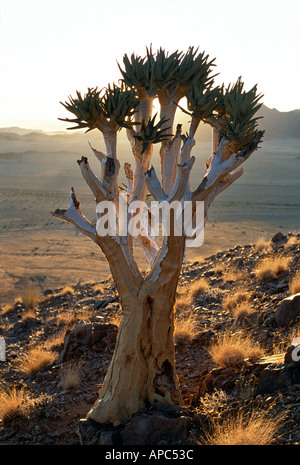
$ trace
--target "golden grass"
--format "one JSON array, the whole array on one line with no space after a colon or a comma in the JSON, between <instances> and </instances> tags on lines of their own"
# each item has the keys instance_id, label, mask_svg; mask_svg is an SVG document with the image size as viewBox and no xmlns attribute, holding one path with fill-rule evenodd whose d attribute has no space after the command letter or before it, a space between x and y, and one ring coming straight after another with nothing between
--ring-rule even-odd
<instances>
[{"instance_id":1,"label":"golden grass","mask_svg":"<svg viewBox=\"0 0 300 465\"><path fill-rule=\"evenodd\" d=\"M232 310L233 315L235 318L242 317L246 317L252 313L254 312L254 310L252 306L250 305L248 301L242 301L242 302L233 307Z\"/></svg>"},{"instance_id":2,"label":"golden grass","mask_svg":"<svg viewBox=\"0 0 300 465\"><path fill-rule=\"evenodd\" d=\"M197 322L194 315L189 312L184 315L181 315L175 318L174 335L174 340L176 344L188 344L192 341L195 336L197 329Z\"/></svg>"},{"instance_id":3,"label":"golden grass","mask_svg":"<svg viewBox=\"0 0 300 465\"><path fill-rule=\"evenodd\" d=\"M11 304L5 304L1 309L1 315L6 315L13 311L14 310L14 306Z\"/></svg>"},{"instance_id":4,"label":"golden grass","mask_svg":"<svg viewBox=\"0 0 300 465\"><path fill-rule=\"evenodd\" d=\"M175 306L176 310L180 311L181 312L186 311L191 308L191 305L192 303L190 298L186 296L178 296L180 297L176 299Z\"/></svg>"},{"instance_id":5,"label":"golden grass","mask_svg":"<svg viewBox=\"0 0 300 465\"><path fill-rule=\"evenodd\" d=\"M296 236L291 236L288 240L286 244L285 243L285 247L287 247L299 244L299 242L300 242L298 237Z\"/></svg>"},{"instance_id":6,"label":"golden grass","mask_svg":"<svg viewBox=\"0 0 300 465\"><path fill-rule=\"evenodd\" d=\"M17 390L13 386L9 391L1 390L0 393L0 419L5 422L13 419L16 417L24 415L27 409L28 401L28 396L25 392L23 388Z\"/></svg>"},{"instance_id":7,"label":"golden grass","mask_svg":"<svg viewBox=\"0 0 300 465\"><path fill-rule=\"evenodd\" d=\"M290 257L280 255L273 257L268 257L262 260L257 266L254 271L256 277L261 280L268 280L273 278L288 270L291 261Z\"/></svg>"},{"instance_id":8,"label":"golden grass","mask_svg":"<svg viewBox=\"0 0 300 465\"><path fill-rule=\"evenodd\" d=\"M226 265L221 263L220 263L215 266L214 271L216 274L225 273L226 271Z\"/></svg>"},{"instance_id":9,"label":"golden grass","mask_svg":"<svg viewBox=\"0 0 300 465\"><path fill-rule=\"evenodd\" d=\"M31 318L35 318L36 316L35 312L32 310L30 309L28 310L24 313L23 314L21 318L22 321L24 321Z\"/></svg>"},{"instance_id":10,"label":"golden grass","mask_svg":"<svg viewBox=\"0 0 300 465\"><path fill-rule=\"evenodd\" d=\"M24 289L21 295L21 300L27 310L32 310L38 304L39 300L39 293L36 288L29 287Z\"/></svg>"},{"instance_id":11,"label":"golden grass","mask_svg":"<svg viewBox=\"0 0 300 465\"><path fill-rule=\"evenodd\" d=\"M74 288L72 286L68 285L66 285L59 293L60 296L69 295L73 295L74 293Z\"/></svg>"},{"instance_id":12,"label":"golden grass","mask_svg":"<svg viewBox=\"0 0 300 465\"><path fill-rule=\"evenodd\" d=\"M60 383L63 389L69 389L78 385L80 382L82 378L81 369L81 365L76 364L67 364L62 371L60 377Z\"/></svg>"},{"instance_id":13,"label":"golden grass","mask_svg":"<svg viewBox=\"0 0 300 465\"><path fill-rule=\"evenodd\" d=\"M296 273L292 279L289 286L289 289L292 295L299 293L300 293L300 270L296 272Z\"/></svg>"},{"instance_id":14,"label":"golden grass","mask_svg":"<svg viewBox=\"0 0 300 465\"><path fill-rule=\"evenodd\" d=\"M233 294L228 294L223 300L223 307L225 310L229 310L231 311L235 309L238 306L245 302L249 301L251 297L251 293L249 291L241 289L242 290L238 290Z\"/></svg>"},{"instance_id":15,"label":"golden grass","mask_svg":"<svg viewBox=\"0 0 300 465\"><path fill-rule=\"evenodd\" d=\"M50 350L44 347L35 347L30 349L24 357L19 365L19 370L28 377L40 371L47 366L52 363L53 363L57 356Z\"/></svg>"},{"instance_id":16,"label":"golden grass","mask_svg":"<svg viewBox=\"0 0 300 465\"><path fill-rule=\"evenodd\" d=\"M243 281L244 280L247 278L247 274L243 271L239 270L234 267L232 267L225 271L223 273L223 281L224 283L231 282Z\"/></svg>"},{"instance_id":17,"label":"golden grass","mask_svg":"<svg viewBox=\"0 0 300 465\"><path fill-rule=\"evenodd\" d=\"M249 337L245 336L240 336L236 334L226 334L219 337L215 343L213 343L209 350L210 355L212 356L213 360L218 366L223 367L236 366L242 363L247 359L254 361L260 358L264 355L263 349L253 343L253 342Z\"/></svg>"},{"instance_id":18,"label":"golden grass","mask_svg":"<svg viewBox=\"0 0 300 465\"><path fill-rule=\"evenodd\" d=\"M259 238L255 245L255 249L258 251L264 251L268 250L271 246L271 242L269 239L268 241L264 238Z\"/></svg>"},{"instance_id":19,"label":"golden grass","mask_svg":"<svg viewBox=\"0 0 300 465\"><path fill-rule=\"evenodd\" d=\"M94 286L94 291L96 292L100 292L98 293L104 294L105 290L103 285L99 283Z\"/></svg>"},{"instance_id":20,"label":"golden grass","mask_svg":"<svg viewBox=\"0 0 300 465\"><path fill-rule=\"evenodd\" d=\"M187 289L188 295L192 300L200 296L201 294L206 293L209 289L209 281L205 278L201 278L197 280L191 283L191 284Z\"/></svg>"},{"instance_id":21,"label":"golden grass","mask_svg":"<svg viewBox=\"0 0 300 465\"><path fill-rule=\"evenodd\" d=\"M211 435L209 435L207 442L210 445L269 445L278 434L279 428L282 422L282 418L273 416L268 412L256 409L249 414L245 412L239 412L236 416L232 415L225 420L221 425L218 421L213 427L213 431Z\"/></svg>"}]
</instances>

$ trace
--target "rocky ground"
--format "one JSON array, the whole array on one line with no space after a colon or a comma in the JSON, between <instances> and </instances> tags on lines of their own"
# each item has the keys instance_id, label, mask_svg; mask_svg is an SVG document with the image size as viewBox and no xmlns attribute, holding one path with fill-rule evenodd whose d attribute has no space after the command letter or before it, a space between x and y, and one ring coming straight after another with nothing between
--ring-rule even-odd
<instances>
[{"instance_id":1,"label":"rocky ground","mask_svg":"<svg viewBox=\"0 0 300 465\"><path fill-rule=\"evenodd\" d=\"M300 235L290 233L287 237L280 234L274 236L269 246L259 248L255 245L239 246L216 254L201 261L185 264L180 278L179 291L200 278L206 278L209 284L208 288L194 298L188 311L196 321L195 331L187 338L178 340L176 344L176 366L186 413L190 420L187 442L204 442L215 421L222 422L231 412L258 408L271 410L273 415L284 415L284 420L272 444L300 444L300 364L291 359L290 348L293 338L300 335L300 305L299 300L282 307L282 301L291 296L290 285L291 279L300 268ZM6 360L0 362L0 385L2 392L6 392L14 386L18 392L23 389L28 408L11 418L0 421L0 444L79 444L79 419L84 418L96 399L111 359L117 334L120 309L115 287L111 278L101 283L81 283L70 289L46 290L33 310L29 312L21 301L2 308L0 332L6 343ZM220 334L227 333L249 335L255 344L264 349L264 357L258 361L246 360L237 366L221 367L214 362L209 350ZM289 266L274 277L263 280L256 277L255 268L265 257L278 255L289 257ZM36 347L42 347L54 354L53 360L40 370L32 373L24 372L27 351ZM241 290L248 292L253 310L250 315L236 317L224 304L225 296L237 294ZM80 368L80 380L72 387L66 387L62 381L62 373L72 363ZM176 326L180 325L185 310L176 310Z\"/></svg>"}]
</instances>

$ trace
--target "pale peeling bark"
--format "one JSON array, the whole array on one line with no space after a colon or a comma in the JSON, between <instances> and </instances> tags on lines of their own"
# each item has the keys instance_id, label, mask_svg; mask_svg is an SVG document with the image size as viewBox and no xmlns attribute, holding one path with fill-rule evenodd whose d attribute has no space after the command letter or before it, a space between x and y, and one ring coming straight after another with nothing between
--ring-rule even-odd
<instances>
[{"instance_id":1,"label":"pale peeling bark","mask_svg":"<svg viewBox=\"0 0 300 465\"><path fill-rule=\"evenodd\" d=\"M145 228L141 230L139 238L151 268L146 277L142 275L134 259L133 250L133 239L131 234L99 237L95 224L91 223L81 212L79 202L72 187L70 194L68 209L52 211L53 216L72 224L82 233L96 243L106 257L119 294L122 311L122 319L119 329L114 354L97 401L86 416L100 423L111 423L115 426L123 423L147 404L157 400L174 405L181 405L182 399L175 368L174 325L174 308L176 289L182 265L187 238L183 233L176 237L173 224L160 249ZM160 154L161 159L162 177L160 182L153 167L149 168L153 149L151 143L142 154L142 143L135 138L139 130L128 129L127 134L135 161L134 169L128 162L124 166L127 183L127 192L121 193L118 185L119 165L116 151L117 123L99 121L99 128L103 133L107 154L90 147L101 166L100 178L93 172L86 157L82 157L78 162L82 175L93 193L96 203L109 199L117 206L124 202L128 206L135 201L145 201L148 190L155 200L167 202L192 200L194 215L196 211L196 202L203 201L205 221L208 215L208 209L215 198L241 176L243 171L240 166L257 148L263 134L259 132L245 149L235 153L235 146L220 135L221 126L217 117L213 116L204 121L213 127L212 153L207 161L205 175L197 188L191 193L190 175L195 159L191 154L195 141L194 137L200 122L199 118L193 117L187 135L181 135L181 125L177 126L176 135L170 140L162 142ZM175 112L178 103L184 92L179 86L171 91L160 91L161 116L168 120L164 124L173 128ZM154 95L142 88L137 88L140 104L135 115L135 121L148 121L152 114ZM171 218L174 224L174 213L171 209ZM118 222L126 221L123 217Z\"/></svg>"}]
</instances>

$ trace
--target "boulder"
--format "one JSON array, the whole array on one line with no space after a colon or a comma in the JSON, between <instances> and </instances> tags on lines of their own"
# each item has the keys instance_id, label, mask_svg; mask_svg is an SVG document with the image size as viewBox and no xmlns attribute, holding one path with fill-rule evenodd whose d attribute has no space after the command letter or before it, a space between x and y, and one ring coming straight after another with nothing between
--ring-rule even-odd
<instances>
[{"instance_id":1,"label":"boulder","mask_svg":"<svg viewBox=\"0 0 300 465\"><path fill-rule=\"evenodd\" d=\"M98 323L93 323L80 325L66 335L63 348L58 361L61 363L71 358L75 358L82 353L92 350L98 352L108 349L113 349L115 345L118 328L115 324L108 324Z\"/></svg>"},{"instance_id":2,"label":"boulder","mask_svg":"<svg viewBox=\"0 0 300 465\"><path fill-rule=\"evenodd\" d=\"M272 237L271 241L274 243L281 241L284 239L286 239L286 236L282 234L284 233L279 232L277 233Z\"/></svg>"},{"instance_id":3,"label":"boulder","mask_svg":"<svg viewBox=\"0 0 300 465\"><path fill-rule=\"evenodd\" d=\"M282 300L277 309L275 314L276 322L278 327L286 327L290 325L290 323L294 322L300 315L300 293L298 293L286 298Z\"/></svg>"},{"instance_id":4,"label":"boulder","mask_svg":"<svg viewBox=\"0 0 300 465\"><path fill-rule=\"evenodd\" d=\"M128 419L126 423L117 427L107 424L99 424L91 420L84 419L79 422L79 431L80 443L83 445L148 445L193 444L189 436L192 425L192 421L187 408L165 404L159 402L155 402L148 407L143 409Z\"/></svg>"}]
</instances>

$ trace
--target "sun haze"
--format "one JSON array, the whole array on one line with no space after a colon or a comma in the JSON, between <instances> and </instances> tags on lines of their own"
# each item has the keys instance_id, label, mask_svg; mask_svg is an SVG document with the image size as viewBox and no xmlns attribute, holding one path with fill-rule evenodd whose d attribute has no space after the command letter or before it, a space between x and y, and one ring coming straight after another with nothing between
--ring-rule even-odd
<instances>
[{"instance_id":1,"label":"sun haze","mask_svg":"<svg viewBox=\"0 0 300 465\"><path fill-rule=\"evenodd\" d=\"M264 94L264 103L269 107L284 111L300 108L300 98L298 80L300 73L300 37L298 21L300 14L300 4L297 0L275 1L245 0L241 2L237 0L215 0L213 5L207 0L117 0L113 1L103 0L71 0L44 2L37 0L1 0L1 86L0 93L1 109L0 126L14 125L64 130L66 126L56 120L63 115L63 109L59 103L77 90L85 91L89 85L101 87L120 78L117 61L121 63L124 53L130 54L134 51L142 55L151 43L154 51L161 46L171 52L177 49L184 51L191 45L206 51L216 61L218 76L215 82L228 84L235 81L241 74L247 88L257 83L260 92Z\"/></svg>"}]
</instances>

